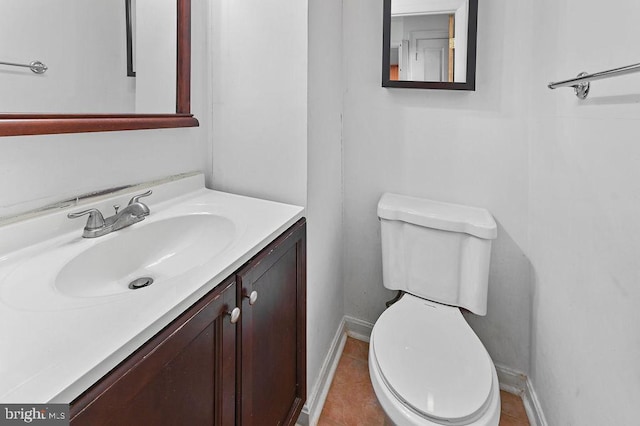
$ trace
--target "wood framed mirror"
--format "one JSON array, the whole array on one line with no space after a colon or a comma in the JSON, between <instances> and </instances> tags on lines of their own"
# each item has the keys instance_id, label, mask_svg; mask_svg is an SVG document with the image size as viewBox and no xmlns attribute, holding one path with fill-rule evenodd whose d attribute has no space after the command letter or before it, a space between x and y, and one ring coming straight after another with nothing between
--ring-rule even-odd
<instances>
[{"instance_id":1,"label":"wood framed mirror","mask_svg":"<svg viewBox=\"0 0 640 426\"><path fill-rule=\"evenodd\" d=\"M382 87L457 90L475 91L478 0L384 0Z\"/></svg>"},{"instance_id":2,"label":"wood framed mirror","mask_svg":"<svg viewBox=\"0 0 640 426\"><path fill-rule=\"evenodd\" d=\"M0 136L8 136L50 134L94 132L166 128L193 127L200 125L190 112L191 50L191 0L166 0L167 7L171 12L171 27L166 32L155 29L154 35L161 33L172 38L175 33L175 57L171 56L175 66L169 75L175 83L175 96L173 90L167 108L168 112L136 113L129 112L101 113L18 112L0 112ZM36 78L40 76L33 76L29 70L8 71L2 68L6 79L17 76L24 81L29 78ZM122 78L127 79L127 71L126 67L127 53L123 47L124 68ZM26 84L36 86L46 80L29 80ZM141 85L137 82L129 76L129 86ZM100 84L100 76L94 76L95 85ZM42 37L38 39L46 45L47 39ZM70 82L68 90L76 90ZM72 83L74 76L65 76ZM124 13L125 1L121 0L122 8ZM157 7L158 3L147 3L153 7ZM89 46L96 50L104 46ZM123 12L122 21L122 29L125 25ZM172 112L174 99L175 101L175 113ZM110 4L115 4L116 0L109 0ZM99 98L96 102L107 103ZM104 28L109 27L110 23L105 23ZM46 13L38 10L39 15ZM143 3L143 0L138 0L138 4ZM123 31L123 39L127 36ZM80 39L79 42L89 43ZM129 18L126 25L130 25Z\"/></svg>"}]
</instances>

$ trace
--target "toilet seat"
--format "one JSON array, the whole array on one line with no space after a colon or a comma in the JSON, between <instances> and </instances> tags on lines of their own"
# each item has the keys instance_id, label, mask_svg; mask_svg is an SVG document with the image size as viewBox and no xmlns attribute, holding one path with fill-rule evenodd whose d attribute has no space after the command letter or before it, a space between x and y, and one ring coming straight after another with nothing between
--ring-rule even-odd
<instances>
[{"instance_id":1,"label":"toilet seat","mask_svg":"<svg viewBox=\"0 0 640 426\"><path fill-rule=\"evenodd\" d=\"M387 405L402 406L400 411L409 412L418 420L406 424L441 424L454 425L479 424L497 424L497 420L485 422L487 418L499 418L499 392L495 368L485 348L464 319L458 308L439 304L406 293L402 299L385 311L376 323L372 333L369 358L372 381L377 395L382 386L389 400L383 407L390 415Z\"/></svg>"}]
</instances>

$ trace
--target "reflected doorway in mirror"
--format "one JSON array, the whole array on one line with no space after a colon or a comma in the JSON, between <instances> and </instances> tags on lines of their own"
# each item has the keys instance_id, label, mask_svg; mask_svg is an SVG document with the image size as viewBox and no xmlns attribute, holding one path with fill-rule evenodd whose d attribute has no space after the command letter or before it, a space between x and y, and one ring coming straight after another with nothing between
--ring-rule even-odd
<instances>
[{"instance_id":1,"label":"reflected doorway in mirror","mask_svg":"<svg viewBox=\"0 0 640 426\"><path fill-rule=\"evenodd\" d=\"M395 87L465 90L475 90L476 35L477 23L477 0L384 0L384 19L382 87Z\"/></svg>"}]
</instances>

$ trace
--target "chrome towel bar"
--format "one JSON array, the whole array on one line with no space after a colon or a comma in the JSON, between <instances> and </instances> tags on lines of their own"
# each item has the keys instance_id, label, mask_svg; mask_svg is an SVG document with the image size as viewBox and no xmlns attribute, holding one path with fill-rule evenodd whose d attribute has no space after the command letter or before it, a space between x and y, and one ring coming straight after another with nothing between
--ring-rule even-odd
<instances>
[{"instance_id":1,"label":"chrome towel bar","mask_svg":"<svg viewBox=\"0 0 640 426\"><path fill-rule=\"evenodd\" d=\"M552 82L547 85L551 90L559 87L573 87L578 98L583 99L587 98L590 88L590 81L600 80L604 79L632 73L640 72L640 63L630 65L609 70L590 74L584 72L579 74L576 78L557 82Z\"/></svg>"},{"instance_id":2,"label":"chrome towel bar","mask_svg":"<svg viewBox=\"0 0 640 426\"><path fill-rule=\"evenodd\" d=\"M22 64L7 62L0 61L0 65L3 65L21 67L30 68L32 72L36 73L37 74L42 74L46 72L48 68L45 64L41 62L36 60L37 61L33 61L29 64Z\"/></svg>"}]
</instances>

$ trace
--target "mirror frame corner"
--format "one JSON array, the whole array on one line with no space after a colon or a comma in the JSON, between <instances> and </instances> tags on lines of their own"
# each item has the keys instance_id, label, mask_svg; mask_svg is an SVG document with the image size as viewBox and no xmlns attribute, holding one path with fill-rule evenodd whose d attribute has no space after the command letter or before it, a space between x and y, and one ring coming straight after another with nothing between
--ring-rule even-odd
<instances>
[{"instance_id":1,"label":"mirror frame corner","mask_svg":"<svg viewBox=\"0 0 640 426\"><path fill-rule=\"evenodd\" d=\"M475 91L476 81L477 30L478 0L469 0L469 8L468 31L467 38L468 42L467 61L467 81L463 83L447 82L406 81L391 80L389 71L390 67L391 18L391 6L392 0L383 0L383 25L382 80L382 87L397 88L408 88L469 91Z\"/></svg>"},{"instance_id":2,"label":"mirror frame corner","mask_svg":"<svg viewBox=\"0 0 640 426\"><path fill-rule=\"evenodd\" d=\"M176 114L34 114L0 113L0 136L40 135L51 134L96 132L151 129L191 127L199 127L199 121L190 113L191 51L191 0L177 0L177 51Z\"/></svg>"}]
</instances>

